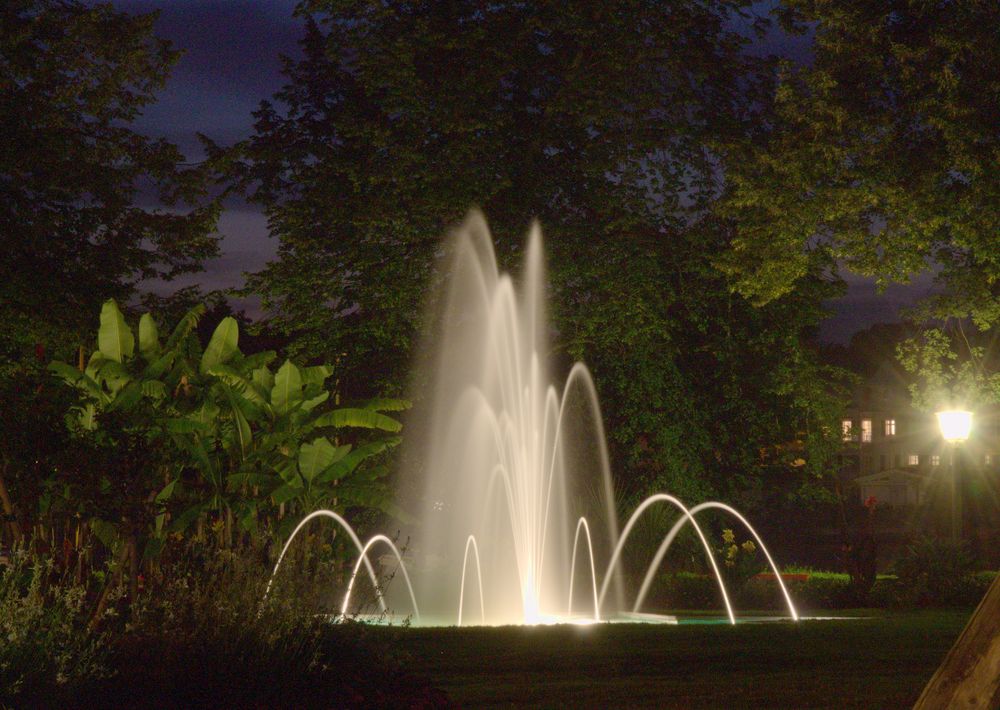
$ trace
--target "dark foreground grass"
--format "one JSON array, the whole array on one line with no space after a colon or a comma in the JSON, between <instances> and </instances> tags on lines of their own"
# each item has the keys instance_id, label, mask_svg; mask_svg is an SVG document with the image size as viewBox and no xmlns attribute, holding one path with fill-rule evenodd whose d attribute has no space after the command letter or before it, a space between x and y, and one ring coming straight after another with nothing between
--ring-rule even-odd
<instances>
[{"instance_id":1,"label":"dark foreground grass","mask_svg":"<svg viewBox=\"0 0 1000 710\"><path fill-rule=\"evenodd\" d=\"M569 707L778 708L909 708L967 621L970 611L936 611L907 613L855 612L859 618L791 623L678 625L608 624L590 626L413 629L392 631L409 660L410 671L423 675L460 705L472 707L506 706Z\"/></svg>"}]
</instances>

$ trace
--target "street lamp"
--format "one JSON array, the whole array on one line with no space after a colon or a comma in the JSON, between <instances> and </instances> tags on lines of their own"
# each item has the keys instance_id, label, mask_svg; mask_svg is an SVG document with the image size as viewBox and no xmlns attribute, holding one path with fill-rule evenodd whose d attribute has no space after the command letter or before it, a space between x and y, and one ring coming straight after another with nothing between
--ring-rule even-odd
<instances>
[{"instance_id":1,"label":"street lamp","mask_svg":"<svg viewBox=\"0 0 1000 710\"><path fill-rule=\"evenodd\" d=\"M961 530L960 523L961 518L959 493L957 482L957 473L955 465L955 450L957 445L967 440L970 434L972 425L972 412L963 410L944 410L936 413L942 437L949 445L949 461L951 481L951 538L953 542L959 542Z\"/></svg>"}]
</instances>

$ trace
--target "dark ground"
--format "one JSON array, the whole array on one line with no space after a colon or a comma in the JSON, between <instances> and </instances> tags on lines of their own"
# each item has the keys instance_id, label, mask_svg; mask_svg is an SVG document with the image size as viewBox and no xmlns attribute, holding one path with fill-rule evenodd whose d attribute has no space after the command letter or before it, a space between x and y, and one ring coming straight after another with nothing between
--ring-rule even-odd
<instances>
[{"instance_id":1,"label":"dark ground","mask_svg":"<svg viewBox=\"0 0 1000 710\"><path fill-rule=\"evenodd\" d=\"M966 622L971 610L899 613L854 611L855 618L831 621L778 622L757 624L684 624L678 625L606 624L588 627L416 628L391 631L412 672L425 677L463 707L514 707L823 708L910 708Z\"/></svg>"}]
</instances>

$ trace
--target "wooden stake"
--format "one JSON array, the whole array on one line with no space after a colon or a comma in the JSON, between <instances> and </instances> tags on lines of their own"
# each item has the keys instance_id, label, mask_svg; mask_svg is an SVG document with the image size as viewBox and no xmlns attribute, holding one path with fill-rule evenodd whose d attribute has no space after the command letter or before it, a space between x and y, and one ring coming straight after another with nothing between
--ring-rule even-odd
<instances>
[{"instance_id":1,"label":"wooden stake","mask_svg":"<svg viewBox=\"0 0 1000 710\"><path fill-rule=\"evenodd\" d=\"M1000 707L1000 574L989 588L967 625L922 693L913 710L980 710L994 710Z\"/></svg>"}]
</instances>

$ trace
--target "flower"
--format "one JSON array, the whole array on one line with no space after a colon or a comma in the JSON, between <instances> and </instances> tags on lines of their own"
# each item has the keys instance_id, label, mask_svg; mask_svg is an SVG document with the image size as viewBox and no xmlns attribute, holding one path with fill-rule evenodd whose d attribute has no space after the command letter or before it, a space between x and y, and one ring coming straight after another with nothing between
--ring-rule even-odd
<instances>
[{"instance_id":1,"label":"flower","mask_svg":"<svg viewBox=\"0 0 1000 710\"><path fill-rule=\"evenodd\" d=\"M723 530L723 534L722 536L725 543L731 544L735 542L735 536L733 530L728 528Z\"/></svg>"},{"instance_id":2,"label":"flower","mask_svg":"<svg viewBox=\"0 0 1000 710\"><path fill-rule=\"evenodd\" d=\"M755 544L750 540L746 540L742 545L743 550L747 552L747 553L751 553L755 552L756 548Z\"/></svg>"}]
</instances>

